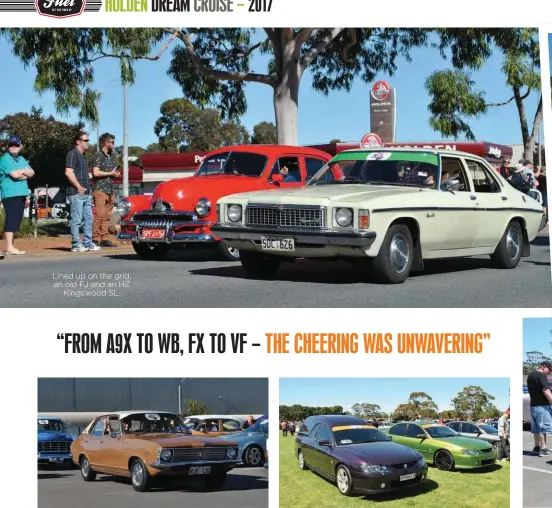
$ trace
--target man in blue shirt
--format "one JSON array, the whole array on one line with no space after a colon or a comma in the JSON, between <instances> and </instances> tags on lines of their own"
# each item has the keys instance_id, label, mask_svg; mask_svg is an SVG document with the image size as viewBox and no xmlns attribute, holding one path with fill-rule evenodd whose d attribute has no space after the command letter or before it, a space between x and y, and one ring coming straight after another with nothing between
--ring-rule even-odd
<instances>
[{"instance_id":1,"label":"man in blue shirt","mask_svg":"<svg viewBox=\"0 0 552 508\"><path fill-rule=\"evenodd\" d=\"M19 255L26 253L16 248L13 243L14 234L19 230L24 214L25 203L29 194L28 179L34 177L34 172L30 167L28 163L20 154L22 146L20 138L16 136L11 136L8 140L8 152L3 155L0 159L0 194L5 214L5 234L7 246L6 251L7 254Z\"/></svg>"}]
</instances>

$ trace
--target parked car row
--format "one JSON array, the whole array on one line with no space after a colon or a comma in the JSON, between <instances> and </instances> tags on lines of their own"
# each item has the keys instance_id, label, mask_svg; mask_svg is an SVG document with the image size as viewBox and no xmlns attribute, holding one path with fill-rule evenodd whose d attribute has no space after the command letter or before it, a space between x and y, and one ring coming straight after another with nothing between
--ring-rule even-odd
<instances>
[{"instance_id":1,"label":"parked car row","mask_svg":"<svg viewBox=\"0 0 552 508\"><path fill-rule=\"evenodd\" d=\"M494 465L497 459L493 446L485 440L465 437L446 424L407 422L394 424L383 430L367 424L364 420L351 416L324 415L308 417L300 427L295 440L295 453L300 470L311 469L336 485L340 493L346 496L358 493L373 494L388 492L418 486L428 479L428 464L432 464L440 470L449 471L456 469L478 469Z\"/></svg>"},{"instance_id":2,"label":"parked car row","mask_svg":"<svg viewBox=\"0 0 552 508\"><path fill-rule=\"evenodd\" d=\"M217 489L224 485L227 472L242 463L248 466L262 466L265 460L268 431L268 414L264 415L251 426L243 431L236 417L210 415L184 418L174 413L154 410L113 412L95 418L78 437L67 435L65 424L58 418L38 418L38 462L56 463L71 461L80 468L83 481L92 481L100 474L130 477L133 489L140 492L148 491L156 478L179 478L202 477L207 489Z\"/></svg>"},{"instance_id":3,"label":"parked car row","mask_svg":"<svg viewBox=\"0 0 552 508\"><path fill-rule=\"evenodd\" d=\"M514 188L483 158L467 153L441 149L387 148L348 150L333 156L314 148L271 145L245 145L218 149L208 154L194 176L161 183L150 197L137 196L123 200L118 207L122 218L119 238L131 241L137 255L146 260L162 260L176 244L214 246L225 260L239 260L250 277L272 277L283 263L302 258L343 258L357 263L381 283L402 283L415 271L423 270L426 259L490 255L496 267L508 269L516 267L522 258L530 255L530 243L547 222L541 204Z\"/></svg>"}]
</instances>

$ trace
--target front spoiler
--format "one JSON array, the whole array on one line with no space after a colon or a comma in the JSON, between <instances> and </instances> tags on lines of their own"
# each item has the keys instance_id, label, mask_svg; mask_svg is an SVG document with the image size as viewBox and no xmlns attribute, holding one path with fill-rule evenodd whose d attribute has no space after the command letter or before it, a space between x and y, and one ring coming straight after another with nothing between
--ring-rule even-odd
<instances>
[{"instance_id":1,"label":"front spoiler","mask_svg":"<svg viewBox=\"0 0 552 508\"><path fill-rule=\"evenodd\" d=\"M218 224L218 223L211 227L211 231L224 240L238 240L261 241L261 236L293 237L297 243L312 245L328 245L358 247L368 247L372 244L376 237L376 232L370 231L352 231L340 232L329 230L306 230L269 228L251 228L236 226L229 226Z\"/></svg>"}]
</instances>

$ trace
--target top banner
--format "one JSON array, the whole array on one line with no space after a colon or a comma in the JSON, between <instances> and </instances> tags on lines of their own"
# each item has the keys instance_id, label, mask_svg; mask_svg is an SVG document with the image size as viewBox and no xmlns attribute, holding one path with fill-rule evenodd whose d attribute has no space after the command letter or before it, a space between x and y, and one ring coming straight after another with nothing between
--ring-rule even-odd
<instances>
[{"instance_id":1,"label":"top banner","mask_svg":"<svg viewBox=\"0 0 552 508\"><path fill-rule=\"evenodd\" d=\"M116 27L120 26L151 27L173 26L179 13L186 13L186 23L199 27L285 26L292 20L295 25L314 26L346 25L355 19L357 23L361 19L364 26L432 27L436 26L457 27L482 27L537 26L543 23L543 1L529 0L522 11L511 1L501 3L499 13L495 2L483 3L477 0L466 0L452 17L439 0L421 0L415 4L401 6L400 10L383 10L372 16L366 1L358 0L345 0L337 4L330 0L303 0L299 3L294 0L0 0L1 24L6 27L44 27L49 26L72 27Z\"/></svg>"}]
</instances>

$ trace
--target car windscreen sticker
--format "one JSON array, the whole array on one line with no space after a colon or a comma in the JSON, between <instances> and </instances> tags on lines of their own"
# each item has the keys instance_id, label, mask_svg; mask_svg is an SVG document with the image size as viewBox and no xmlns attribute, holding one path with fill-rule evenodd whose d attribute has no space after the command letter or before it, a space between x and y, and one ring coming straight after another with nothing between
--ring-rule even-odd
<instances>
[{"instance_id":1,"label":"car windscreen sticker","mask_svg":"<svg viewBox=\"0 0 552 508\"><path fill-rule=\"evenodd\" d=\"M376 427L369 425L349 425L347 426L340 426L332 427L332 431L350 430L353 429L372 429Z\"/></svg>"},{"instance_id":2,"label":"car windscreen sticker","mask_svg":"<svg viewBox=\"0 0 552 508\"><path fill-rule=\"evenodd\" d=\"M348 439L342 439L344 440L340 440L339 444L343 445L344 444L352 444L352 440Z\"/></svg>"},{"instance_id":3,"label":"car windscreen sticker","mask_svg":"<svg viewBox=\"0 0 552 508\"><path fill-rule=\"evenodd\" d=\"M157 421L161 420L160 416L157 414L145 414L146 419L150 420L151 421Z\"/></svg>"},{"instance_id":4,"label":"car windscreen sticker","mask_svg":"<svg viewBox=\"0 0 552 508\"><path fill-rule=\"evenodd\" d=\"M429 152L411 151L374 151L365 150L361 151L345 151L340 153L333 158L330 162L331 164L342 161L363 161L368 160L377 162L378 160L395 161L413 163L417 162L430 164L435 166L439 166L439 158L437 154ZM378 154L379 159L375 156L371 158L372 154ZM382 153L386 155L385 159L381 158Z\"/></svg>"},{"instance_id":5,"label":"car windscreen sticker","mask_svg":"<svg viewBox=\"0 0 552 508\"><path fill-rule=\"evenodd\" d=\"M439 426L436 424L425 424L421 426L424 428L427 428Z\"/></svg>"},{"instance_id":6,"label":"car windscreen sticker","mask_svg":"<svg viewBox=\"0 0 552 508\"><path fill-rule=\"evenodd\" d=\"M423 177L427 177L428 175L428 173L426 172L418 172L418 176Z\"/></svg>"},{"instance_id":7,"label":"car windscreen sticker","mask_svg":"<svg viewBox=\"0 0 552 508\"><path fill-rule=\"evenodd\" d=\"M38 420L38 423L42 425L47 425L49 422L49 420L45 420L42 419Z\"/></svg>"},{"instance_id":8,"label":"car windscreen sticker","mask_svg":"<svg viewBox=\"0 0 552 508\"><path fill-rule=\"evenodd\" d=\"M366 158L366 160L386 160L390 158L392 154L392 152L374 152L369 154Z\"/></svg>"}]
</instances>

